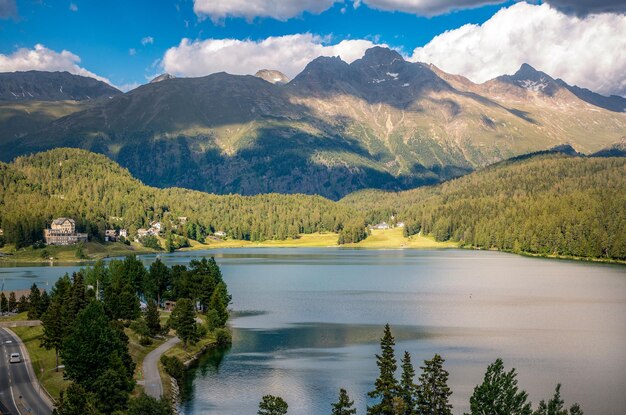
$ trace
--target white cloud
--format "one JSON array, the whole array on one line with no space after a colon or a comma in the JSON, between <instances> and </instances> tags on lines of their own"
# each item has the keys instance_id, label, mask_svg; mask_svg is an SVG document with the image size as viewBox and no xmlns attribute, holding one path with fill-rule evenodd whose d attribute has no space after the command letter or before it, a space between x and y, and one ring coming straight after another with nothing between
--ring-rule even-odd
<instances>
[{"instance_id":1,"label":"white cloud","mask_svg":"<svg viewBox=\"0 0 626 415\"><path fill-rule=\"evenodd\" d=\"M154 42L154 38L150 36L149 36L142 38L141 43L141 44L145 46L146 45L155 43Z\"/></svg>"},{"instance_id":2,"label":"white cloud","mask_svg":"<svg viewBox=\"0 0 626 415\"><path fill-rule=\"evenodd\" d=\"M76 4L74 3L70 3L69 8L70 11L77 12L78 10L78 8Z\"/></svg>"},{"instance_id":3,"label":"white cloud","mask_svg":"<svg viewBox=\"0 0 626 415\"><path fill-rule=\"evenodd\" d=\"M130 48L129 51L129 55L131 56L135 56L136 54L137 53L135 48Z\"/></svg>"},{"instance_id":4,"label":"white cloud","mask_svg":"<svg viewBox=\"0 0 626 415\"><path fill-rule=\"evenodd\" d=\"M132 83L123 84L117 87L120 90L124 92L127 92L136 88L142 85L142 84L136 82L132 82Z\"/></svg>"},{"instance_id":5,"label":"white cloud","mask_svg":"<svg viewBox=\"0 0 626 415\"><path fill-rule=\"evenodd\" d=\"M475 8L490 4L500 4L505 2L505 0L361 0L361 2L371 8L389 11L400 11L425 16L431 16L438 15L462 9ZM358 7L356 0L354 5Z\"/></svg>"},{"instance_id":6,"label":"white cloud","mask_svg":"<svg viewBox=\"0 0 626 415\"><path fill-rule=\"evenodd\" d=\"M365 50L375 45L372 41L360 39L356 40L344 40L335 44L327 44L327 39L307 33L268 38L260 41L229 39L210 39L202 41L192 41L184 38L179 45L166 51L162 61L162 65L166 72L180 76L189 76L193 77L202 76L217 72L224 71L234 74L253 74L260 69L276 69L281 71L291 78L298 74L309 62L319 56L339 56L347 62L351 62L363 56Z\"/></svg>"},{"instance_id":7,"label":"white cloud","mask_svg":"<svg viewBox=\"0 0 626 415\"><path fill-rule=\"evenodd\" d=\"M308 12L318 14L330 8L337 0L225 0L194 0L194 12L201 17L208 16L214 21L218 21L228 17L242 17L250 20L256 17L270 17L280 20L284 20L298 16L304 12Z\"/></svg>"},{"instance_id":8,"label":"white cloud","mask_svg":"<svg viewBox=\"0 0 626 415\"><path fill-rule=\"evenodd\" d=\"M23 48L17 50L13 53L8 55L0 54L0 72L28 71L29 70L52 71L66 71L75 74L94 78L112 84L109 80L103 77L97 75L80 66L80 57L66 50L59 52L46 48L44 45L38 44L33 49Z\"/></svg>"},{"instance_id":9,"label":"white cloud","mask_svg":"<svg viewBox=\"0 0 626 415\"><path fill-rule=\"evenodd\" d=\"M582 18L562 13L546 4L533 5L522 2L502 9L482 25L469 24L437 36L426 45L414 50L411 60L433 63L445 71L464 75L476 82L482 82L502 74L515 72L523 62L554 77L559 77L571 84L575 84L605 94L626 95L626 20L626 16L617 14L593 14Z\"/></svg>"}]
</instances>

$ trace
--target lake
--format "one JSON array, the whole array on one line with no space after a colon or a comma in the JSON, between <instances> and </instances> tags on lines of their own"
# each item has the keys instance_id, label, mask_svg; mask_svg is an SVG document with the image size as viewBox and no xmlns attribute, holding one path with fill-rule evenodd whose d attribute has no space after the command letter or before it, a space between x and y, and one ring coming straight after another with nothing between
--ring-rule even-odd
<instances>
[{"instance_id":1,"label":"lake","mask_svg":"<svg viewBox=\"0 0 626 415\"><path fill-rule=\"evenodd\" d=\"M212 351L201 359L187 383L187 398L180 409L183 414L255 414L260 398L266 394L280 395L288 402L290 415L329 414L340 387L346 387L360 414L365 414L366 396L378 374L375 359L384 324L389 323L396 338L396 356L400 359L405 349L411 353L418 375L421 362L439 352L446 360L455 414L466 412L474 386L481 382L487 365L502 356L506 368L516 367L520 387L528 391L534 405L551 396L558 381L563 384L561 391L567 404L579 402L586 414L622 414L626 404L626 269L622 266L523 257L499 252L453 250L381 250L259 248L174 253L160 256L167 264L183 264L203 255L215 255L233 297L233 347L228 351ZM7 289L25 289L34 281L51 283L63 273L78 267L0 267L0 281L5 278ZM155 258L154 254L141 257L147 264Z\"/></svg>"}]
</instances>

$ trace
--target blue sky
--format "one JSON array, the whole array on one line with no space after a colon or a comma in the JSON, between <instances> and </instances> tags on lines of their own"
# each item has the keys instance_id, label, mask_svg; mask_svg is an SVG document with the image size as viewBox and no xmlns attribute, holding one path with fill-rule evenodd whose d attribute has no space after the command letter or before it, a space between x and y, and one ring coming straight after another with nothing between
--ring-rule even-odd
<instances>
[{"instance_id":1,"label":"blue sky","mask_svg":"<svg viewBox=\"0 0 626 415\"><path fill-rule=\"evenodd\" d=\"M246 4L258 4L257 11L236 10L235 0L134 0L130 1L56 0L0 0L0 70L23 70L34 64L24 63L17 51L32 51L38 43L52 54L67 51L74 55L73 61L78 67L105 79L119 87L145 83L148 78L169 69L181 76L196 76L220 69L244 73L253 71L254 62L274 65L292 76L302 67L289 65L290 55L282 54L271 48L258 48L255 44L268 38L302 34L316 35L311 42L331 46L345 40L366 40L373 44L385 44L398 49L409 59L417 48L424 47L416 56L424 57L443 67L482 81L485 76L474 69L442 61L441 57L450 52L441 47L435 52L429 44L435 36L447 31L454 32L466 24L473 24L479 30L500 12L522 8L513 1L481 0L438 0L461 9L453 12L410 8L408 0L371 0L353 1L316 0L327 4L326 10L309 12L306 3L313 0L301 0L302 10L291 14L269 9L270 0L247 0ZM225 63L222 69L218 63L225 55L207 55L206 49L217 47L215 41L224 39L242 40L266 55L237 69ZM201 5L194 10L194 3L226 4L227 12L199 11ZM494 73L499 74L519 66L519 60L532 61L532 56L520 56L509 69L505 62L494 66ZM617 36L622 35L622 13L599 15L614 17ZM177 49L184 38L196 47L183 52ZM309 46L302 54L308 58L320 50ZM542 9L538 4L523 4L531 11ZM47 69L41 60L31 69ZM189 59L186 67L176 63L185 57ZM163 58L170 47L175 49L167 60ZM50 70L65 68L59 63ZM479 36L476 42L490 42ZM355 43L353 53L361 53ZM223 49L223 53L233 53L233 49ZM543 16L551 13L543 9ZM435 0L424 0L425 5ZM300 46L294 45L295 54ZM192 68L197 61L203 63ZM469 3L472 8L463 9ZM282 0L288 3L296 0Z\"/></svg>"}]
</instances>

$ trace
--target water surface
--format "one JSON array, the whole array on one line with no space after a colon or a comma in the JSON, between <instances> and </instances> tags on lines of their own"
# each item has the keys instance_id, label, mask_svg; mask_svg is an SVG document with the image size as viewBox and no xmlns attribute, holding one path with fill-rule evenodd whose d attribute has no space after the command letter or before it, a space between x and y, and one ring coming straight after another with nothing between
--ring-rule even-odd
<instances>
[{"instance_id":1,"label":"water surface","mask_svg":"<svg viewBox=\"0 0 626 415\"><path fill-rule=\"evenodd\" d=\"M454 250L361 250L282 248L278 249L237 249L161 255L167 264L184 264L202 255L215 254L233 296L232 308L237 311L231 322L235 336L232 350L211 352L200 361L187 385L187 399L180 410L185 414L255 414L259 399L266 394L281 395L289 404L289 415L328 414L340 387L347 388L361 415L365 412L366 396L378 373L374 358L384 323L390 323L397 340L397 357L407 349L412 355L416 367L439 352L446 360L455 414L465 412L474 386L481 382L487 365L502 356L507 368L516 367L520 386L528 391L534 404L551 396L557 382L563 383L562 394L568 404L578 400L587 414L622 414L626 403L626 277L626 267L619 266L530 258L495 252ZM0 280L5 275L7 286L24 288L34 281L52 280L72 268L0 268ZM155 258L154 254L141 257L147 264Z\"/></svg>"}]
</instances>

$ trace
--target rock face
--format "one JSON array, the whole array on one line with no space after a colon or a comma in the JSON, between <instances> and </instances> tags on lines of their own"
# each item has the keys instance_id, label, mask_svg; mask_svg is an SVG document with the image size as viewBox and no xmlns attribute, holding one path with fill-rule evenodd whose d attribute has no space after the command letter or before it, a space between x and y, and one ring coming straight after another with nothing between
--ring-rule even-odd
<instances>
[{"instance_id":1,"label":"rock face","mask_svg":"<svg viewBox=\"0 0 626 415\"><path fill-rule=\"evenodd\" d=\"M160 82L166 80L173 79L176 77L168 73L164 73L154 78L149 82L151 83L155 83Z\"/></svg>"},{"instance_id":2,"label":"rock face","mask_svg":"<svg viewBox=\"0 0 626 415\"><path fill-rule=\"evenodd\" d=\"M282 85L286 84L290 81L288 77L281 72L276 70L263 69L256 72L255 76L273 84Z\"/></svg>"},{"instance_id":3,"label":"rock face","mask_svg":"<svg viewBox=\"0 0 626 415\"><path fill-rule=\"evenodd\" d=\"M78 101L112 97L122 94L119 90L104 82L92 78L71 74L67 72L54 72L28 71L26 72L14 72L0 73L0 102L49 101L73 100Z\"/></svg>"},{"instance_id":4,"label":"rock face","mask_svg":"<svg viewBox=\"0 0 626 415\"><path fill-rule=\"evenodd\" d=\"M524 64L517 73L476 85L464 77L447 74L432 65L407 62L396 51L378 47L368 50L363 57L349 64L337 57L320 57L310 62L301 73L285 85L273 80L283 78L273 71L259 71L256 76L241 76L219 73L199 78L178 78L150 83L91 107L53 121L34 132L9 140L0 134L0 159L7 160L21 154L62 146L83 148L108 155L149 185L178 186L218 193L256 194L269 192L318 194L335 199L361 188L404 189L446 180L472 170L511 157L570 144L576 151L591 154L618 142L626 130L626 114L607 107L595 94L592 99L542 72Z\"/></svg>"}]
</instances>

